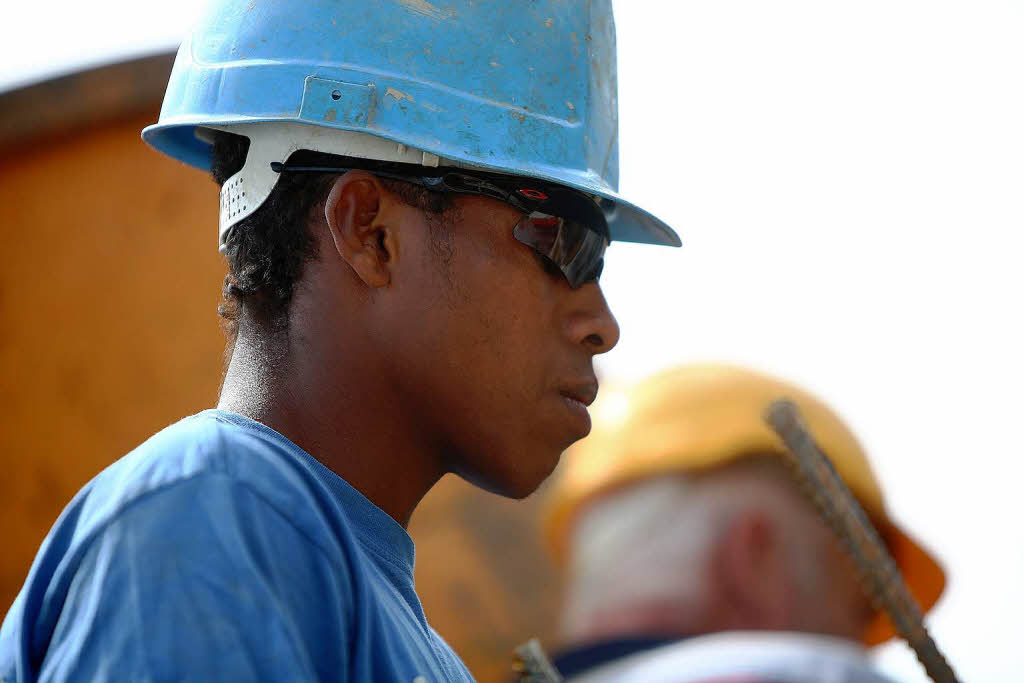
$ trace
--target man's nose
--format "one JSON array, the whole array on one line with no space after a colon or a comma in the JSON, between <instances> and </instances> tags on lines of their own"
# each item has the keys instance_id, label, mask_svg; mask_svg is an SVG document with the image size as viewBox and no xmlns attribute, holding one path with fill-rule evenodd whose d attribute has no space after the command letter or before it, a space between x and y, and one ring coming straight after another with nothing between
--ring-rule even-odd
<instances>
[{"instance_id":1,"label":"man's nose","mask_svg":"<svg viewBox=\"0 0 1024 683\"><path fill-rule=\"evenodd\" d=\"M572 303L568 320L567 330L573 343L583 345L593 355L604 353L610 350L618 343L620 332L618 324L611 311L600 287L595 280L573 290Z\"/></svg>"}]
</instances>

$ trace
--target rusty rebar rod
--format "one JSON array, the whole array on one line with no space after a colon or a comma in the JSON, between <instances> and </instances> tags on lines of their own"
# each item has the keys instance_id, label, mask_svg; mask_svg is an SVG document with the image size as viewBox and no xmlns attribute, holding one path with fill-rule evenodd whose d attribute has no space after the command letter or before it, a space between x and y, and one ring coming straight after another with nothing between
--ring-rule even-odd
<instances>
[{"instance_id":1,"label":"rusty rebar rod","mask_svg":"<svg viewBox=\"0 0 1024 683\"><path fill-rule=\"evenodd\" d=\"M828 458L816 444L804 425L799 410L793 402L783 399L771 403L763 418L781 438L794 457L789 461L803 487L850 555L859 573L867 593L876 606L885 609L897 631L911 647L927 673L935 683L959 683L958 678L925 627L921 609L909 590L899 569L870 520Z\"/></svg>"}]
</instances>

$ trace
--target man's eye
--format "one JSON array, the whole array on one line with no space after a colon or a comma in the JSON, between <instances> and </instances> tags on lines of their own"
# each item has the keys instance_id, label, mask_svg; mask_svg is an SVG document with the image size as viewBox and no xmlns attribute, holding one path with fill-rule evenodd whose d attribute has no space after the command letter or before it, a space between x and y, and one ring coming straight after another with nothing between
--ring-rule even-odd
<instances>
[{"instance_id":1,"label":"man's eye","mask_svg":"<svg viewBox=\"0 0 1024 683\"><path fill-rule=\"evenodd\" d=\"M547 274L554 277L564 277L564 274L560 268L551 260L539 252L534 251L536 258L545 272Z\"/></svg>"},{"instance_id":2,"label":"man's eye","mask_svg":"<svg viewBox=\"0 0 1024 683\"><path fill-rule=\"evenodd\" d=\"M523 219L519 225L520 233L527 243L533 245L536 250L543 254L551 254L557 245L561 223L560 219L544 214L534 213Z\"/></svg>"}]
</instances>

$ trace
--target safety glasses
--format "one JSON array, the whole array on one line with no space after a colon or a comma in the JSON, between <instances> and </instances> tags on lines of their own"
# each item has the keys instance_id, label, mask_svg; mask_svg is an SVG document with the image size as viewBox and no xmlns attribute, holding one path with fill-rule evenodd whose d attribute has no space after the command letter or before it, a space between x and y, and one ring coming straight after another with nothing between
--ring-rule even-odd
<instances>
[{"instance_id":1,"label":"safety glasses","mask_svg":"<svg viewBox=\"0 0 1024 683\"><path fill-rule=\"evenodd\" d=\"M548 263L560 271L572 288L577 288L588 282L597 280L603 268L604 253L609 243L607 222L603 211L594 198L576 190L559 185L522 177L472 171L438 168L436 174L425 175L423 168L407 164L369 162L350 165L298 165L273 161L270 168L277 173L343 173L350 170L363 169L382 177L413 183L430 191L485 196L507 203L526 214L513 229L513 238L533 249Z\"/></svg>"}]
</instances>

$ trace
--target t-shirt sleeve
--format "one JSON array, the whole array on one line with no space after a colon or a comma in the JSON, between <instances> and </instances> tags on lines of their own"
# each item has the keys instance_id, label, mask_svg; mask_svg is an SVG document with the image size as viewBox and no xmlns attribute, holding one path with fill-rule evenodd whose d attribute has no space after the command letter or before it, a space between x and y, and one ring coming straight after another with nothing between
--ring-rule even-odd
<instances>
[{"instance_id":1,"label":"t-shirt sleeve","mask_svg":"<svg viewBox=\"0 0 1024 683\"><path fill-rule=\"evenodd\" d=\"M346 643L352 643L351 590L347 568L338 566L282 513L251 488L225 475L206 473L149 494L129 506L85 544L41 668L40 680L225 680L308 681L325 677L343 681L348 668Z\"/></svg>"}]
</instances>

